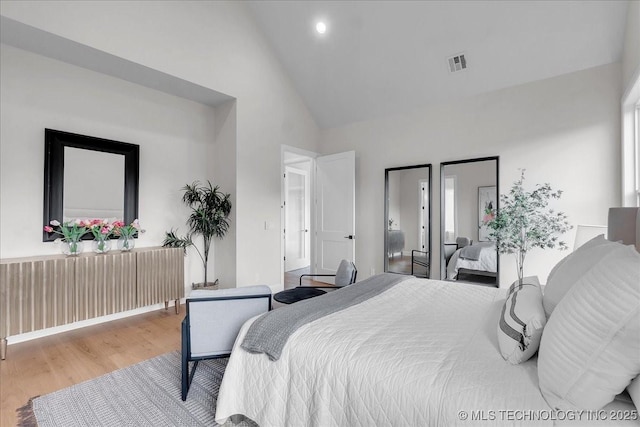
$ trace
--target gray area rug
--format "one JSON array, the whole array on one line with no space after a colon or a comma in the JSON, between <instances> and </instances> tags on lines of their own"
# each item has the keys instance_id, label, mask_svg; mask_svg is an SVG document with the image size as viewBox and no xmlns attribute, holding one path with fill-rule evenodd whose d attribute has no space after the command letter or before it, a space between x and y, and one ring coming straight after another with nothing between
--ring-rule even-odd
<instances>
[{"instance_id":1,"label":"gray area rug","mask_svg":"<svg viewBox=\"0 0 640 427\"><path fill-rule=\"evenodd\" d=\"M180 396L181 386L180 353L176 351L162 355L79 384L33 399L31 403L34 417L39 427L56 426L75 427L102 426L218 426L214 419L216 402L220 385L228 359L214 359L199 362L186 402L182 401ZM234 424L229 422L224 425L256 425L252 423L241 422Z\"/></svg>"}]
</instances>

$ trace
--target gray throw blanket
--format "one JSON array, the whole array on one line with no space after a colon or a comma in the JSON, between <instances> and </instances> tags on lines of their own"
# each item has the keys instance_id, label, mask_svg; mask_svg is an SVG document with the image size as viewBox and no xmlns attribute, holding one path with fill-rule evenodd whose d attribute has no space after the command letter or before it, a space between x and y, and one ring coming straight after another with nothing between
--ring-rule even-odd
<instances>
[{"instance_id":1,"label":"gray throw blanket","mask_svg":"<svg viewBox=\"0 0 640 427\"><path fill-rule=\"evenodd\" d=\"M285 307L266 313L254 321L247 332L241 345L243 349L252 353L266 353L272 362L280 358L282 350L290 336L298 329L306 324L333 313L343 310L380 294L395 285L413 276L385 273L371 277L367 279L321 296L301 301Z\"/></svg>"},{"instance_id":2,"label":"gray throw blanket","mask_svg":"<svg viewBox=\"0 0 640 427\"><path fill-rule=\"evenodd\" d=\"M459 257L464 259L471 260L479 260L480 254L483 248L493 247L494 242L482 242L484 243L479 243L467 246L461 249Z\"/></svg>"}]
</instances>

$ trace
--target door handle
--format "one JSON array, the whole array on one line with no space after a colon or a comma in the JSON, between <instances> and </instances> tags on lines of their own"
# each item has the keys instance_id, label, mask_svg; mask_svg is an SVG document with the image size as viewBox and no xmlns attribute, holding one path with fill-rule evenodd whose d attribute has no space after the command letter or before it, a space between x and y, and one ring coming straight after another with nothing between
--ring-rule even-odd
<instances>
[{"instance_id":1,"label":"door handle","mask_svg":"<svg viewBox=\"0 0 640 427\"><path fill-rule=\"evenodd\" d=\"M347 235L349 236L344 236L344 238L352 240L356 237L353 235Z\"/></svg>"}]
</instances>

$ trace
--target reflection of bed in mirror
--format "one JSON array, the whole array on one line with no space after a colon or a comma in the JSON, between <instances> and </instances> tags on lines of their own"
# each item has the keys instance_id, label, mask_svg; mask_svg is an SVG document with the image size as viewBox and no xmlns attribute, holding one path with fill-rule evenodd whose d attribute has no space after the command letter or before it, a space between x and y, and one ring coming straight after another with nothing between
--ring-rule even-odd
<instances>
[{"instance_id":1,"label":"reflection of bed in mirror","mask_svg":"<svg viewBox=\"0 0 640 427\"><path fill-rule=\"evenodd\" d=\"M446 279L451 280L476 282L496 284L497 272L497 250L494 242L481 242L477 243L469 242L472 244L466 245L446 245L449 249L450 257L447 257Z\"/></svg>"},{"instance_id":2,"label":"reflection of bed in mirror","mask_svg":"<svg viewBox=\"0 0 640 427\"><path fill-rule=\"evenodd\" d=\"M403 230L388 230L388 255L392 257L397 253L401 255L405 245L405 236Z\"/></svg>"},{"instance_id":3,"label":"reflection of bed in mirror","mask_svg":"<svg viewBox=\"0 0 640 427\"><path fill-rule=\"evenodd\" d=\"M480 242L486 246L493 246L488 240L488 231L484 225L488 209L497 209L499 204L498 196L499 190L498 182L499 158L496 156L480 158L459 160L441 163L441 242L440 277L447 280L455 280L496 286L499 281L499 264L494 244L492 250L479 251L482 246L474 242ZM474 244L471 248L456 252L464 246L468 245L472 240ZM460 245L457 239L467 240L466 244Z\"/></svg>"}]
</instances>

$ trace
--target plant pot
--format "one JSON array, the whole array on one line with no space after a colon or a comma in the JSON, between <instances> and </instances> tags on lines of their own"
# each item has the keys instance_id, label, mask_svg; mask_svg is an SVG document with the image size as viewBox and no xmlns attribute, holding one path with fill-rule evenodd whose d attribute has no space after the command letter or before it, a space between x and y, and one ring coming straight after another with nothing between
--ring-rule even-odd
<instances>
[{"instance_id":1,"label":"plant pot","mask_svg":"<svg viewBox=\"0 0 640 427\"><path fill-rule=\"evenodd\" d=\"M217 290L218 288L219 280L217 279L216 278L215 282L205 282L207 283L202 282L196 283L192 283L192 290L198 290L196 289L207 290Z\"/></svg>"}]
</instances>

